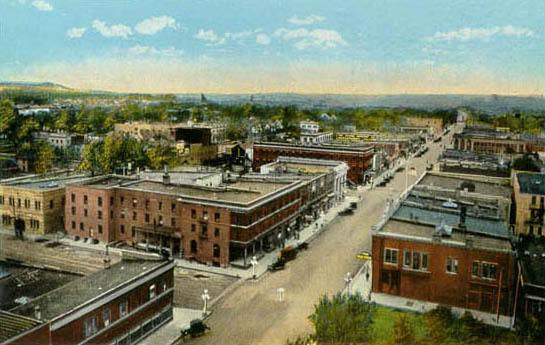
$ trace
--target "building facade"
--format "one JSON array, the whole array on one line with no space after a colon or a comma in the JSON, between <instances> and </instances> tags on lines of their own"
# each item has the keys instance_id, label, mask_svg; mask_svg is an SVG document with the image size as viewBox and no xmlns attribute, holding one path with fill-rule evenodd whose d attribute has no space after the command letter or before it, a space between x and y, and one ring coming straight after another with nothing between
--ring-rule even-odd
<instances>
[{"instance_id":1,"label":"building facade","mask_svg":"<svg viewBox=\"0 0 545 345\"><path fill-rule=\"evenodd\" d=\"M517 235L528 235L541 237L545 235L544 230L545 225L544 221L545 211L545 175L540 173L520 172L516 172L513 176L512 180L516 207L516 223L515 230Z\"/></svg>"},{"instance_id":2,"label":"building facade","mask_svg":"<svg viewBox=\"0 0 545 345\"><path fill-rule=\"evenodd\" d=\"M365 174L372 168L372 162L374 154L374 149L372 146L360 147L351 147L347 145L318 145L306 146L278 143L255 143L253 149L253 169L258 170L262 165L274 162L279 156L290 157L298 157L327 160L343 161L348 165L349 169L347 174L347 178L351 183L358 184L363 183Z\"/></svg>"}]
</instances>

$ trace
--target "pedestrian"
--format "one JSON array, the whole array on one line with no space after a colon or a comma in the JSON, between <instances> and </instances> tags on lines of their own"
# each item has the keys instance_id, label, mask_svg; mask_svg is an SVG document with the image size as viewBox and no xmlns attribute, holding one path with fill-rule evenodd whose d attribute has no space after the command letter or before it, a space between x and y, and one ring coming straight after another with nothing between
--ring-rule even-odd
<instances>
[{"instance_id":1,"label":"pedestrian","mask_svg":"<svg viewBox=\"0 0 545 345\"><path fill-rule=\"evenodd\" d=\"M369 280L369 276L370 278L369 272L366 272L366 276L365 274L366 278L367 283Z\"/></svg>"}]
</instances>

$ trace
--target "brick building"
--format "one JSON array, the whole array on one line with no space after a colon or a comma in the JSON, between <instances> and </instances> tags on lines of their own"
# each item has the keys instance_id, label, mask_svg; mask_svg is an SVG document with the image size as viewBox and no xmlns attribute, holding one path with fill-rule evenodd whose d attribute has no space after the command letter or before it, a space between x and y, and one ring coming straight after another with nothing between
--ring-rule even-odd
<instances>
[{"instance_id":1,"label":"brick building","mask_svg":"<svg viewBox=\"0 0 545 345\"><path fill-rule=\"evenodd\" d=\"M393 207L389 218L381 224L372 236L373 293L392 295L462 308L478 310L496 315L511 315L514 298L514 284L515 261L510 240L507 205L497 203L494 189L488 197L479 193L460 190L454 193L449 185L458 179L443 181L425 178L398 204ZM508 186L495 190L502 195L501 189L509 190Z\"/></svg>"},{"instance_id":2,"label":"brick building","mask_svg":"<svg viewBox=\"0 0 545 345\"><path fill-rule=\"evenodd\" d=\"M73 237L97 239L104 242L121 241L139 248L156 250L167 247L174 256L180 256L213 265L224 266L236 261L245 266L249 264L248 256L262 250L266 250L282 244L286 238L294 236L302 226L306 215L318 216L319 201L334 193L335 174L325 174L309 179L301 177L296 179L259 177L243 178L229 185L217 186L205 186L174 184L170 182L170 175L166 174L163 181L141 180L132 180L115 176L98 177L91 181L69 186L66 191L66 218L65 227L68 234Z\"/></svg>"},{"instance_id":3,"label":"brick building","mask_svg":"<svg viewBox=\"0 0 545 345\"><path fill-rule=\"evenodd\" d=\"M83 175L42 179L36 178L31 178L4 180L0 185L0 207L1 227L12 230L15 223L15 219L22 219L25 225L25 233L36 235L43 235L47 233L53 233L64 230L65 186L74 183L85 180Z\"/></svg>"},{"instance_id":4,"label":"brick building","mask_svg":"<svg viewBox=\"0 0 545 345\"><path fill-rule=\"evenodd\" d=\"M327 160L343 161L348 165L349 169L347 177L352 183L359 184L364 182L364 175L372 169L372 164L374 153L374 146L356 147L345 145L308 145L304 146L285 143L255 143L253 147L253 169L258 170L260 166L266 164L274 162L279 156L290 157L300 157Z\"/></svg>"},{"instance_id":5,"label":"brick building","mask_svg":"<svg viewBox=\"0 0 545 345\"><path fill-rule=\"evenodd\" d=\"M442 118L428 117L404 117L404 123L409 126L418 127L424 127L431 128L431 134L436 136L441 135L442 131L443 131L444 123Z\"/></svg>"},{"instance_id":6,"label":"brick building","mask_svg":"<svg viewBox=\"0 0 545 345\"><path fill-rule=\"evenodd\" d=\"M134 344L153 332L172 319L173 287L173 273L174 263L170 261L155 261L136 259L127 259L105 269L76 280L9 311L0 313L0 320L10 319L10 328L4 322L0 326L3 344L49 344L53 345L74 344ZM9 334L5 335L4 330L9 330Z\"/></svg>"},{"instance_id":7,"label":"brick building","mask_svg":"<svg viewBox=\"0 0 545 345\"><path fill-rule=\"evenodd\" d=\"M517 235L523 234L537 236L544 236L545 195L545 175L540 173L518 172L513 175L513 183L514 197L516 205L516 223L515 230Z\"/></svg>"},{"instance_id":8,"label":"brick building","mask_svg":"<svg viewBox=\"0 0 545 345\"><path fill-rule=\"evenodd\" d=\"M545 141L541 138L528 135L511 133L506 131L491 128L471 127L465 127L462 133L454 133L454 149L469 151L480 153L501 154L521 154L535 152L541 152L545 151Z\"/></svg>"}]
</instances>

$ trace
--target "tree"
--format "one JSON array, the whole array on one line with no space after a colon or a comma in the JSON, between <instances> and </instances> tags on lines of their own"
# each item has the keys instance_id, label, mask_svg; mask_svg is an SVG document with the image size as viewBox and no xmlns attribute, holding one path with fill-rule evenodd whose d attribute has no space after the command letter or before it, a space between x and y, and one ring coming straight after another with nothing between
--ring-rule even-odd
<instances>
[{"instance_id":1,"label":"tree","mask_svg":"<svg viewBox=\"0 0 545 345\"><path fill-rule=\"evenodd\" d=\"M55 159L55 152L53 147L46 142L38 142L37 145L38 145L37 154L35 165L35 171L40 174L43 174L49 171L53 168Z\"/></svg>"},{"instance_id":2,"label":"tree","mask_svg":"<svg viewBox=\"0 0 545 345\"><path fill-rule=\"evenodd\" d=\"M428 340L429 344L441 344L446 345L450 343L450 331L449 326L454 322L454 317L450 308L443 306L439 305L434 309L425 314L425 322L428 332Z\"/></svg>"},{"instance_id":3,"label":"tree","mask_svg":"<svg viewBox=\"0 0 545 345\"><path fill-rule=\"evenodd\" d=\"M390 344L395 345L413 345L417 344L413 327L410 323L408 316L404 313L400 313L395 321L392 338L390 341Z\"/></svg>"},{"instance_id":4,"label":"tree","mask_svg":"<svg viewBox=\"0 0 545 345\"><path fill-rule=\"evenodd\" d=\"M55 121L55 128L58 129L65 131L71 131L73 124L73 119L69 112L65 109L63 109Z\"/></svg>"},{"instance_id":5,"label":"tree","mask_svg":"<svg viewBox=\"0 0 545 345\"><path fill-rule=\"evenodd\" d=\"M147 150L147 156L149 160L150 165L152 169L159 169L166 165L174 165L176 158L176 151L172 146L167 143L160 143L153 146Z\"/></svg>"},{"instance_id":6,"label":"tree","mask_svg":"<svg viewBox=\"0 0 545 345\"><path fill-rule=\"evenodd\" d=\"M98 172L102 172L102 166L101 168L100 158L102 151L102 143L98 142L92 142L85 145L83 149L83 158L79 166L79 170L86 171L90 171L93 175Z\"/></svg>"},{"instance_id":7,"label":"tree","mask_svg":"<svg viewBox=\"0 0 545 345\"><path fill-rule=\"evenodd\" d=\"M24 119L17 131L16 138L16 143L21 143L26 142L31 140L33 132L39 129L39 126L35 119L31 117Z\"/></svg>"},{"instance_id":8,"label":"tree","mask_svg":"<svg viewBox=\"0 0 545 345\"><path fill-rule=\"evenodd\" d=\"M374 312L374 307L370 304L359 294L349 295L339 293L330 298L323 295L318 304L314 306L314 313L309 318L315 329L317 342L362 343L371 341L371 331L372 319Z\"/></svg>"},{"instance_id":9,"label":"tree","mask_svg":"<svg viewBox=\"0 0 545 345\"><path fill-rule=\"evenodd\" d=\"M0 139L4 134L6 138L12 138L16 127L17 121L16 113L15 112L13 103L9 99L5 99L0 102Z\"/></svg>"}]
</instances>

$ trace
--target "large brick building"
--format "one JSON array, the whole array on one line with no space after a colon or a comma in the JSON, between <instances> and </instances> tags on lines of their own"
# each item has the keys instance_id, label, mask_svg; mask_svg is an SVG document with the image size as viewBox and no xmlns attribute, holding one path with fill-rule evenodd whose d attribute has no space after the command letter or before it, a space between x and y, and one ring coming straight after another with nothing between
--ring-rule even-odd
<instances>
[{"instance_id":1,"label":"large brick building","mask_svg":"<svg viewBox=\"0 0 545 345\"><path fill-rule=\"evenodd\" d=\"M453 145L454 149L469 151L480 153L501 154L521 154L535 152L541 152L545 151L545 142L542 138L534 137L528 135L516 134L500 130L490 128L472 127L465 127L463 133L454 133L454 141Z\"/></svg>"},{"instance_id":2,"label":"large brick building","mask_svg":"<svg viewBox=\"0 0 545 345\"><path fill-rule=\"evenodd\" d=\"M373 168L372 163L374 155L374 147L369 145L364 147L355 147L348 145L318 145L306 146L283 143L276 143L268 142L266 143L255 143L253 147L253 169L258 170L262 165L274 162L279 156L290 157L300 157L327 160L342 161L348 165L349 169L347 177L352 183L359 184L364 182L364 176Z\"/></svg>"},{"instance_id":3,"label":"large brick building","mask_svg":"<svg viewBox=\"0 0 545 345\"><path fill-rule=\"evenodd\" d=\"M104 176L76 185L69 186L66 190L65 228L68 234L75 238L91 238L106 242L121 241L140 248L149 249L169 248L172 254L212 265L225 266L234 261L240 260L242 265L249 265L248 256L282 244L286 238L294 236L303 225L306 214L316 217L321 200L334 193L335 174L331 172L308 178L302 176L296 179L289 178L253 177L240 179L234 183L222 186L205 186L174 184L170 180L170 175L166 174L163 181L135 180L114 176Z\"/></svg>"},{"instance_id":4,"label":"large brick building","mask_svg":"<svg viewBox=\"0 0 545 345\"><path fill-rule=\"evenodd\" d=\"M488 189L484 186L478 187L473 192L465 188L451 189L450 183L461 183L460 187L464 186L464 181L443 176L439 178L424 179L399 204L392 208L391 215L372 235L373 278L372 293L386 294L468 309L473 309L496 315L511 315L514 296L514 281L515 263L510 238L508 204L497 202L497 198L509 199L509 188L498 186L487 195L479 193Z\"/></svg>"},{"instance_id":5,"label":"large brick building","mask_svg":"<svg viewBox=\"0 0 545 345\"><path fill-rule=\"evenodd\" d=\"M167 261L131 259L125 260L51 291L7 312L0 312L0 340L4 344L48 344L52 345L85 344L135 344L148 335L172 319L173 287L174 282L173 275L174 262Z\"/></svg>"},{"instance_id":6,"label":"large brick building","mask_svg":"<svg viewBox=\"0 0 545 345\"><path fill-rule=\"evenodd\" d=\"M84 175L49 178L30 178L5 180L0 185L0 208L1 226L6 229L13 229L15 223L15 219L21 219L25 225L25 233L36 235L42 235L64 230L64 224L65 186L74 183L85 180Z\"/></svg>"},{"instance_id":7,"label":"large brick building","mask_svg":"<svg viewBox=\"0 0 545 345\"><path fill-rule=\"evenodd\" d=\"M513 175L513 183L514 197L516 205L516 223L515 230L518 235L522 234L536 236L541 236L545 235L544 229L545 203L545 175L540 173L518 172Z\"/></svg>"}]
</instances>

